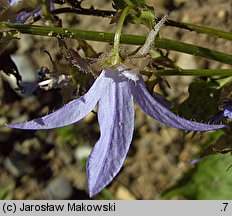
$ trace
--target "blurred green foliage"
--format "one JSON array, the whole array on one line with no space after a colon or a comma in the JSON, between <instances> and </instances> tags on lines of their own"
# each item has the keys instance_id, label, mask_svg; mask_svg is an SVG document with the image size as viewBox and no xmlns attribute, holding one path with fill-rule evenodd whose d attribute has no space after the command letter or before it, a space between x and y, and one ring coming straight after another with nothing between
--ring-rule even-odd
<instances>
[{"instance_id":1,"label":"blurred green foliage","mask_svg":"<svg viewBox=\"0 0 232 216\"><path fill-rule=\"evenodd\" d=\"M204 200L232 199L232 192L231 188L232 180L232 170L227 168L232 164L231 155L227 154L228 155L213 155L205 158L200 162L198 163L196 167L187 174L178 182L176 186L164 193L163 198L168 199L178 196L185 199Z\"/></svg>"},{"instance_id":2,"label":"blurred green foliage","mask_svg":"<svg viewBox=\"0 0 232 216\"><path fill-rule=\"evenodd\" d=\"M65 126L67 127L58 128L54 130L55 132L58 136L57 143L58 145L63 143L67 142L74 146L78 144L78 131L75 130L75 125L73 124L74 125Z\"/></svg>"},{"instance_id":3,"label":"blurred green foliage","mask_svg":"<svg viewBox=\"0 0 232 216\"><path fill-rule=\"evenodd\" d=\"M13 198L13 194L14 184L10 183L12 184L9 184L5 186L0 187L0 200L9 200Z\"/></svg>"},{"instance_id":4,"label":"blurred green foliage","mask_svg":"<svg viewBox=\"0 0 232 216\"><path fill-rule=\"evenodd\" d=\"M98 199L103 200L114 200L117 198L106 188L102 190L98 198Z\"/></svg>"},{"instance_id":5,"label":"blurred green foliage","mask_svg":"<svg viewBox=\"0 0 232 216\"><path fill-rule=\"evenodd\" d=\"M74 124L65 127L59 128L52 130L40 130L36 131L36 135L41 138L46 140L47 137L53 137L53 141L56 146L61 147L63 143L68 143L73 146L76 146L78 143L78 136L80 133L77 129Z\"/></svg>"},{"instance_id":6,"label":"blurred green foliage","mask_svg":"<svg viewBox=\"0 0 232 216\"><path fill-rule=\"evenodd\" d=\"M215 154L203 158L201 161L196 164L196 166L183 175L180 180L178 180L176 184L163 193L163 198L167 199L176 198L178 195L178 198L200 200L205 200L232 199L232 191L230 190L232 182L232 169L228 169L232 165L231 154L224 154L226 155L219 154ZM221 130L217 130L219 131L212 132L203 143L200 144L201 149L202 147L201 153L204 147L207 152L208 145L212 145L212 143L216 143L225 135L225 131Z\"/></svg>"}]
</instances>

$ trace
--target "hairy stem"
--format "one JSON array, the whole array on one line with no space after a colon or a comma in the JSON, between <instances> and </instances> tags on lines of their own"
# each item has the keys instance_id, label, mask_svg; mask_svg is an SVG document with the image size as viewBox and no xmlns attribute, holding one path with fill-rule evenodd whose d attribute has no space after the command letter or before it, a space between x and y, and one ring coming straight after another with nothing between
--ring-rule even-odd
<instances>
[{"instance_id":1,"label":"hairy stem","mask_svg":"<svg viewBox=\"0 0 232 216\"><path fill-rule=\"evenodd\" d=\"M180 22L168 19L166 23L165 24L166 26L170 26L184 29L197 32L198 33L206 34L208 35L217 37L229 40L232 40L232 33L217 29L200 25L198 25L187 23ZM52 11L53 14L70 13L74 13L80 15L100 16L103 17L111 17L116 14L116 11L99 10L93 9L83 9L85 8L78 9L66 7L67 8L59 8ZM160 20L162 18L157 18L157 20Z\"/></svg>"},{"instance_id":2,"label":"hairy stem","mask_svg":"<svg viewBox=\"0 0 232 216\"><path fill-rule=\"evenodd\" d=\"M21 33L27 34L47 36L54 37L63 37L76 39L80 39L105 42L110 43L114 42L114 33L109 33L92 31L80 30L68 28L52 27L42 26L30 25L15 23L4 22L0 22L0 29L7 29L7 31L11 29L17 30ZM202 57L213 60L232 65L232 55L224 53L211 49L177 41L164 38L157 37L155 40L155 47L161 48L189 54ZM142 45L145 43L146 37L137 35L121 35L120 42L126 44Z\"/></svg>"},{"instance_id":3,"label":"hairy stem","mask_svg":"<svg viewBox=\"0 0 232 216\"><path fill-rule=\"evenodd\" d=\"M214 76L218 75L222 76L232 76L232 69L183 69L179 70L173 69L159 70L155 70L149 69L151 70L143 70L142 73L143 75L147 75L151 73L153 73L157 76L194 76Z\"/></svg>"},{"instance_id":4,"label":"hairy stem","mask_svg":"<svg viewBox=\"0 0 232 216\"><path fill-rule=\"evenodd\" d=\"M165 23L167 26L171 26L180 28L188 30L198 32L196 33L201 33L206 34L211 36L215 36L221 38L227 39L228 40L232 40L232 33L224 31L217 29L212 28L200 25L196 25L192 24L179 22L172 20L167 20L167 22Z\"/></svg>"}]
</instances>

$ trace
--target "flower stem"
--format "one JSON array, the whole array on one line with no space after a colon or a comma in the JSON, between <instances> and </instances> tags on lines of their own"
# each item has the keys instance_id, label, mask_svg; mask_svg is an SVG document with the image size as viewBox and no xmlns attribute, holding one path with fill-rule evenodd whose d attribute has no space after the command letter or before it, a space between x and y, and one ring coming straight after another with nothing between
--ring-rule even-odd
<instances>
[{"instance_id":1,"label":"flower stem","mask_svg":"<svg viewBox=\"0 0 232 216\"><path fill-rule=\"evenodd\" d=\"M232 33L221 30L208 27L200 25L196 25L192 24L179 22L172 20L167 20L167 22L165 23L167 26L171 26L180 28L188 30L198 32L196 33L201 33L206 34L211 36L215 36L221 38L227 39L228 40L232 40Z\"/></svg>"},{"instance_id":2,"label":"flower stem","mask_svg":"<svg viewBox=\"0 0 232 216\"><path fill-rule=\"evenodd\" d=\"M232 33L217 29L201 25L197 25L188 23L180 22L169 19L168 19L165 25L184 29L197 32L198 33L206 34L211 36L215 36L221 38L229 40L232 40ZM83 8L63 7L65 8L59 8L52 11L51 13L55 14L70 13L74 13L78 15L87 15L94 16L109 17L109 18L113 16L117 13L116 11L108 10L107 10L87 9ZM40 14L39 16L35 17L35 21L36 21L40 18ZM129 1L125 3L129 4L127 5L134 5ZM157 18L158 22L161 18Z\"/></svg>"},{"instance_id":3,"label":"flower stem","mask_svg":"<svg viewBox=\"0 0 232 216\"><path fill-rule=\"evenodd\" d=\"M149 69L151 70L143 70L141 73L144 75L149 75L150 73L154 73L154 75L159 76L197 76L214 76L218 75L223 76L232 76L232 69L184 69L178 70L174 69L158 70L153 69L155 70Z\"/></svg>"},{"instance_id":4,"label":"flower stem","mask_svg":"<svg viewBox=\"0 0 232 216\"><path fill-rule=\"evenodd\" d=\"M120 39L122 31L123 26L126 16L128 13L130 9L130 6L126 6L123 10L119 19L117 27L114 38L114 44L112 53L111 60L112 65L116 65L116 64L120 63L119 48L120 50Z\"/></svg>"},{"instance_id":5,"label":"flower stem","mask_svg":"<svg viewBox=\"0 0 232 216\"><path fill-rule=\"evenodd\" d=\"M166 23L164 24L167 26L171 26L188 30L197 32L198 33L206 34L212 36L222 38L229 40L232 40L232 33L217 29L201 25L197 25L188 23L179 22L174 20L168 19ZM63 8L59 8L52 11L53 14L72 13L74 13L80 15L100 16L103 17L111 17L116 14L116 11L104 10L89 9L81 8L76 8L67 7ZM157 18L158 22L161 18Z\"/></svg>"},{"instance_id":6,"label":"flower stem","mask_svg":"<svg viewBox=\"0 0 232 216\"><path fill-rule=\"evenodd\" d=\"M221 38L229 40L232 40L232 33L217 29L200 25L198 25L187 23L180 22L169 19L168 19L166 23L165 24L166 26L170 26L180 28L187 30L194 31L198 33L206 34L212 36ZM68 8L59 8L52 11L53 14L72 13L74 13L78 15L87 15L96 16L107 17L111 17L116 14L116 11L112 11L91 9L78 9L72 8L66 7ZM159 21L162 18L158 18Z\"/></svg>"},{"instance_id":7,"label":"flower stem","mask_svg":"<svg viewBox=\"0 0 232 216\"><path fill-rule=\"evenodd\" d=\"M194 31L198 33L205 34L212 36L221 38L229 40L232 40L232 34L231 32L227 32L222 30L204 26L202 25L195 25L195 24L179 22L174 20L168 19L166 23L165 24L166 26L170 26L188 30L190 31ZM91 9L87 9L81 8L83 9L67 8L69 7L65 8L59 8L52 11L53 14L72 13L74 13L80 15L100 16L103 17L111 17L117 13L114 11L110 11ZM158 22L161 18L157 18Z\"/></svg>"},{"instance_id":8,"label":"flower stem","mask_svg":"<svg viewBox=\"0 0 232 216\"><path fill-rule=\"evenodd\" d=\"M114 34L112 33L101 32L81 30L74 29L70 28L66 28L42 26L31 25L15 23L4 22L0 22L0 30L8 29L4 31L12 30L11 29L19 31L20 33L37 35L53 37L63 37L68 38L89 40L96 41L111 43L114 41ZM221 52L203 47L181 42L164 38L157 37L155 40L155 45L157 48L161 48L189 54L202 57L213 60L228 64L228 65L232 65L232 55ZM124 44L142 45L145 43L146 37L137 35L120 35L120 42Z\"/></svg>"}]
</instances>

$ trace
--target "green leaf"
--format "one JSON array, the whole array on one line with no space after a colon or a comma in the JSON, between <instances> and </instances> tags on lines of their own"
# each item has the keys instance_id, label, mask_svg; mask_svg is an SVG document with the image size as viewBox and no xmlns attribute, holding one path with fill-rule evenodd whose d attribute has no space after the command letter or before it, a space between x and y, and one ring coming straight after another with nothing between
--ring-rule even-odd
<instances>
[{"instance_id":1,"label":"green leaf","mask_svg":"<svg viewBox=\"0 0 232 216\"><path fill-rule=\"evenodd\" d=\"M141 24L146 26L150 29L152 29L154 27L155 23L155 16L152 9L147 8L142 8L138 10L131 10L130 14L129 12L129 16L127 20L127 21L136 24Z\"/></svg>"},{"instance_id":2,"label":"green leaf","mask_svg":"<svg viewBox=\"0 0 232 216\"><path fill-rule=\"evenodd\" d=\"M208 200L225 199L231 199L232 195L231 184L232 186L232 172L230 169L226 171L231 164L232 160L231 155L227 154L228 155L215 155L207 157L200 162L197 166L195 170L192 170L187 174L178 182L176 186L170 189L163 194L164 199L169 199L175 196L180 196L186 199Z\"/></svg>"},{"instance_id":3,"label":"green leaf","mask_svg":"<svg viewBox=\"0 0 232 216\"><path fill-rule=\"evenodd\" d=\"M178 114L185 118L189 119L193 119L197 121L209 121L209 119L217 113L218 107L218 103L220 95L221 90L217 88L218 84L215 82L200 80L196 80L190 84L188 91L189 92L189 96L183 103L179 105L178 110L177 109Z\"/></svg>"}]
</instances>

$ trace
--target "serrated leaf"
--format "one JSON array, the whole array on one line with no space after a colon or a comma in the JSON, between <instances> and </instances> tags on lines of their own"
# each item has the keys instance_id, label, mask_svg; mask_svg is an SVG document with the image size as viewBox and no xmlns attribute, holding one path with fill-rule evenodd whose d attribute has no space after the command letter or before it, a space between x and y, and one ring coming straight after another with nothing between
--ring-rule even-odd
<instances>
[{"instance_id":1,"label":"serrated leaf","mask_svg":"<svg viewBox=\"0 0 232 216\"><path fill-rule=\"evenodd\" d=\"M183 103L179 105L178 110L177 109L178 114L185 118L189 119L193 119L197 121L209 121L209 119L217 113L218 107L218 103L220 96L220 89L216 88L218 87L217 83L209 81L200 80L196 80L190 84L188 91L189 92L189 96Z\"/></svg>"}]
</instances>

